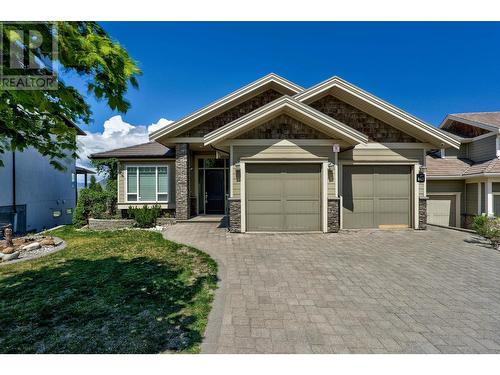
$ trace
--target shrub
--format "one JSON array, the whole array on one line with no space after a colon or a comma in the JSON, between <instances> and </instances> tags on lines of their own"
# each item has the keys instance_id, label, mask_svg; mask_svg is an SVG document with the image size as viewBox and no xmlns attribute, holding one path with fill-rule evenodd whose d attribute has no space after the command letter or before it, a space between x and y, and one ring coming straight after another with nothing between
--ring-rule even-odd
<instances>
[{"instance_id":1,"label":"shrub","mask_svg":"<svg viewBox=\"0 0 500 375\"><path fill-rule=\"evenodd\" d=\"M161 206L157 205L152 206L151 208L146 205L141 208L137 208L129 207L128 212L129 217L130 217L136 221L136 225L141 228L147 228L156 225L156 219L160 216L161 212Z\"/></svg>"},{"instance_id":2,"label":"shrub","mask_svg":"<svg viewBox=\"0 0 500 375\"><path fill-rule=\"evenodd\" d=\"M75 208L73 218L73 224L77 226L82 226L87 224L89 217L100 218L106 215L107 201L107 193L104 191L93 190L89 188L85 188L80 190L76 207Z\"/></svg>"},{"instance_id":3,"label":"shrub","mask_svg":"<svg viewBox=\"0 0 500 375\"><path fill-rule=\"evenodd\" d=\"M500 244L500 219L493 217L488 217L484 215L474 217L472 226L475 231L480 235L484 237L490 241L493 247L498 248Z\"/></svg>"}]
</instances>

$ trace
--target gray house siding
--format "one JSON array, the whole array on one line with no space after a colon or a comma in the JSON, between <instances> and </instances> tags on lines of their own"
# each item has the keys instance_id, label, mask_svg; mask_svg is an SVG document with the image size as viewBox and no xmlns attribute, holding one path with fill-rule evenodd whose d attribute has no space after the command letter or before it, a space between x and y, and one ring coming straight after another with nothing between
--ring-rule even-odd
<instances>
[{"instance_id":1,"label":"gray house siding","mask_svg":"<svg viewBox=\"0 0 500 375\"><path fill-rule=\"evenodd\" d=\"M496 136L492 135L493 136L488 137L472 142L468 146L468 158L474 161L482 161L492 159L496 157Z\"/></svg>"},{"instance_id":2,"label":"gray house siding","mask_svg":"<svg viewBox=\"0 0 500 375\"><path fill-rule=\"evenodd\" d=\"M476 183L469 183L471 184L466 184L466 213L469 215L477 215L478 213L478 184Z\"/></svg>"},{"instance_id":3,"label":"gray house siding","mask_svg":"<svg viewBox=\"0 0 500 375\"><path fill-rule=\"evenodd\" d=\"M71 223L73 211L76 203L75 188L73 177L75 170L75 159L69 158L64 161L66 170L62 172L55 169L50 165L49 160L38 153L35 149L30 148L22 152L16 152L16 206L22 206L15 215L13 211L13 172L12 153L4 153L0 158L4 163L4 167L0 167L0 221L13 221L17 226L16 231L36 232L59 225ZM55 211L60 211L61 215L57 217L52 216ZM24 219L20 216L24 214L25 226L20 225ZM21 212L24 206L25 213Z\"/></svg>"}]
</instances>

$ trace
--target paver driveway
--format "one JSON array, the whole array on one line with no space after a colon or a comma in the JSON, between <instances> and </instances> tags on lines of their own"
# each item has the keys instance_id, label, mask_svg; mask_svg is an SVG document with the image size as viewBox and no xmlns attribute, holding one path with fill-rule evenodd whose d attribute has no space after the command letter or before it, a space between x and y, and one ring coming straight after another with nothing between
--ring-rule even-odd
<instances>
[{"instance_id":1,"label":"paver driveway","mask_svg":"<svg viewBox=\"0 0 500 375\"><path fill-rule=\"evenodd\" d=\"M212 223L183 223L171 227L165 231L166 238L197 247L205 251L218 261L220 268L221 287L217 292L202 348L205 353L466 353L500 353L500 253L478 242L472 234L433 227L426 231L382 231L374 230L348 231L336 234L231 234Z\"/></svg>"}]
</instances>

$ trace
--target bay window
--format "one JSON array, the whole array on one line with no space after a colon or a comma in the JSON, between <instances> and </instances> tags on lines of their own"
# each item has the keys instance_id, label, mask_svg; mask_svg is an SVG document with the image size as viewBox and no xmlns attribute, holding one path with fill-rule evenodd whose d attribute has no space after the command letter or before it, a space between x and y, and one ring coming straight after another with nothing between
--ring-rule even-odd
<instances>
[{"instance_id":1,"label":"bay window","mask_svg":"<svg viewBox=\"0 0 500 375\"><path fill-rule=\"evenodd\" d=\"M126 194L128 202L168 202L169 198L169 185L168 166L127 166L126 171Z\"/></svg>"}]
</instances>

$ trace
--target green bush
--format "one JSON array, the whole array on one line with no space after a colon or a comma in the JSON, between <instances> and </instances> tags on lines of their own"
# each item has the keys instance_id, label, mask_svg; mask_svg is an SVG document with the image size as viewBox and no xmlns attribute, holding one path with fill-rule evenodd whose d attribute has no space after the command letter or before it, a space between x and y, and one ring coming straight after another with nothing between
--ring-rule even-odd
<instances>
[{"instance_id":1,"label":"green bush","mask_svg":"<svg viewBox=\"0 0 500 375\"><path fill-rule=\"evenodd\" d=\"M99 190L101 191L85 188L80 190L76 207L75 208L73 218L73 224L80 226L86 225L89 217L98 218L102 218L106 216L108 195L105 191Z\"/></svg>"},{"instance_id":2,"label":"green bush","mask_svg":"<svg viewBox=\"0 0 500 375\"><path fill-rule=\"evenodd\" d=\"M145 205L141 208L137 208L129 207L128 212L129 217L135 220L137 226L141 228L147 228L156 225L156 219L160 216L161 212L161 206L157 205L149 207Z\"/></svg>"},{"instance_id":3,"label":"green bush","mask_svg":"<svg viewBox=\"0 0 500 375\"><path fill-rule=\"evenodd\" d=\"M488 224L488 217L484 215L479 215L481 216L475 216L473 219L472 226L473 230L474 230L479 234L486 237Z\"/></svg>"},{"instance_id":4,"label":"green bush","mask_svg":"<svg viewBox=\"0 0 500 375\"><path fill-rule=\"evenodd\" d=\"M474 217L472 226L475 231L480 235L484 237L490 241L494 248L498 248L500 241L500 219L493 217L489 217L484 215Z\"/></svg>"}]
</instances>

